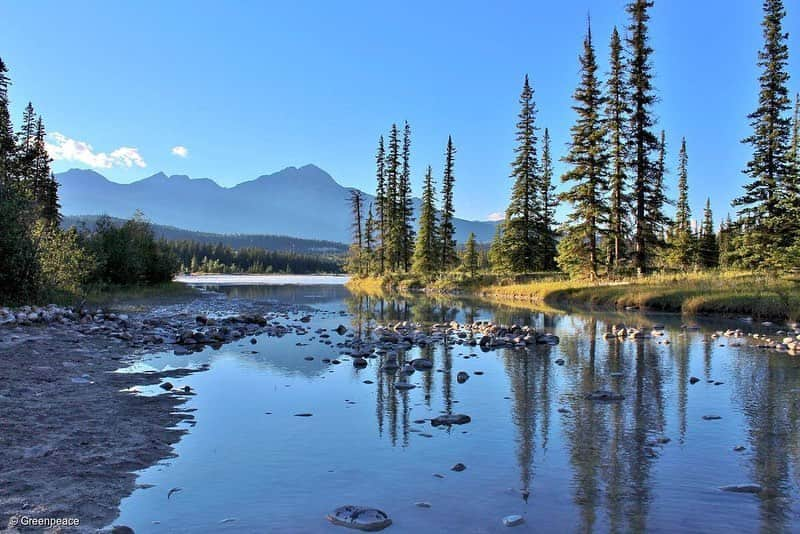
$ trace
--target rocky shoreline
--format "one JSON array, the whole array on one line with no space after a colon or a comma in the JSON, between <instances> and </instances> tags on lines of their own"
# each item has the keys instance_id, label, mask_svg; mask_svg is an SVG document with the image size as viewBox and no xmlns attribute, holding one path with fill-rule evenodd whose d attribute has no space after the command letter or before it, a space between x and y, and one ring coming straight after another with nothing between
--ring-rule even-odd
<instances>
[{"instance_id":1,"label":"rocky shoreline","mask_svg":"<svg viewBox=\"0 0 800 534\"><path fill-rule=\"evenodd\" d=\"M53 527L46 532L96 532L117 518L119 502L136 488L136 472L174 455L173 446L186 431L176 425L193 420L193 415L181 407L192 387L156 396L136 395L132 387L160 383L165 377L159 373L116 373L145 354L167 350L186 352L223 344L258 334L281 335L285 327L267 321L306 310L302 307L269 301L231 300L215 293L200 293L193 300L130 313L118 313L86 309L75 310L53 306L40 308L0 309L0 507L0 532L40 532L43 528L14 525L21 518L79 518L79 527ZM189 377L194 371L172 371L168 375Z\"/></svg>"}]
</instances>

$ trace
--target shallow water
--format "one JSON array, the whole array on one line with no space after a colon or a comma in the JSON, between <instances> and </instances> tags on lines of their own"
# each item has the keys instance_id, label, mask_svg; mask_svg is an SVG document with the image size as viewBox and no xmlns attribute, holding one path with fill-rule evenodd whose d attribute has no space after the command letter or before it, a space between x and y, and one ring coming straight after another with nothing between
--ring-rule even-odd
<instances>
[{"instance_id":1,"label":"shallow water","mask_svg":"<svg viewBox=\"0 0 800 534\"><path fill-rule=\"evenodd\" d=\"M383 508L395 522L386 532L503 532L502 516L521 513L527 522L512 531L683 532L800 531L800 509L797 504L800 467L800 359L747 346L730 347L726 338L711 340L708 333L728 327L757 328L738 321L700 321L701 330L683 332L679 316L609 315L549 315L472 302L422 299L390 300L351 296L342 286L219 286L219 290L238 297L273 298L316 307L311 332L305 336L259 337L256 346L244 341L186 356L155 354L136 365L157 369L211 367L172 383L191 385L198 393L187 402L197 422L176 446L176 456L142 472L137 482L150 485L122 501L119 523L143 532L348 532L325 522L324 515L344 503ZM408 351L407 360L422 354L434 360L435 369L410 376L416 390L395 391L392 376L380 372L377 358L359 371L346 359L340 365L324 364L319 359L339 356L336 333L331 332L332 347L322 344L312 330L343 325L362 331L372 318L381 323L403 319L434 322L490 319L504 323L528 324L560 336L561 345L483 352L478 348L453 345ZM605 341L601 335L616 322L645 326L657 321L666 325L666 337L635 341ZM473 422L462 426L433 428L427 420L442 413L468 413ZM583 393L600 388L615 389L627 397L619 403L584 401ZM721 492L720 486L756 482L766 489L758 495ZM472 375L464 385L455 381L458 370ZM449 470L458 461L468 466L462 473ZM414 506L417 501L430 502L430 510ZM703 415L720 415L720 420L704 420ZM691 375L703 380L690 386Z\"/></svg>"}]
</instances>

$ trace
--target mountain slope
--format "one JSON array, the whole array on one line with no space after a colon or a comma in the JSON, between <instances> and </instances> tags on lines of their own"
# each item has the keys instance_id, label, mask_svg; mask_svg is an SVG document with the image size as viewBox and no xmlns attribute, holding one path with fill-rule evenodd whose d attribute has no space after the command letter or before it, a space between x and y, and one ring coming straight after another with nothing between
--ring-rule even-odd
<instances>
[{"instance_id":1,"label":"mountain slope","mask_svg":"<svg viewBox=\"0 0 800 534\"><path fill-rule=\"evenodd\" d=\"M225 189L209 179L193 179L183 175L166 176L163 172L129 184L112 182L95 171L74 169L55 175L61 185L60 196L63 213L67 215L107 214L116 217L128 218L139 209L154 223L203 232L229 234L266 234L344 242L350 241L349 188L340 185L325 171L312 164L299 168L291 167ZM480 242L488 242L494 234L495 223L456 219L456 239L463 242L471 230ZM365 194L366 203L373 202L374 196ZM419 210L420 200L414 198L415 210Z\"/></svg>"}]
</instances>

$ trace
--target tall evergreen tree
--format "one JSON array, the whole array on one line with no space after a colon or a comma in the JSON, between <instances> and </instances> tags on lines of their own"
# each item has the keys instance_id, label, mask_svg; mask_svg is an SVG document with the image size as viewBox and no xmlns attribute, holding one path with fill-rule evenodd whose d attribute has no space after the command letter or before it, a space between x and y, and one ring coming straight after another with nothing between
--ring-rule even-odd
<instances>
[{"instance_id":1,"label":"tall evergreen tree","mask_svg":"<svg viewBox=\"0 0 800 534\"><path fill-rule=\"evenodd\" d=\"M454 214L454 201L453 194L455 181L454 168L454 157L456 151L452 141L452 137L448 136L442 185L442 200L439 235L440 245L440 251L439 266L441 270L446 272L454 267L458 261L458 257L456 253L455 227L453 222Z\"/></svg>"},{"instance_id":2,"label":"tall evergreen tree","mask_svg":"<svg viewBox=\"0 0 800 534\"><path fill-rule=\"evenodd\" d=\"M787 179L790 172L789 150L790 132L790 119L785 115L791 106L787 86L789 76L787 69L789 54L787 42L788 34L782 30L782 20L786 13L781 0L763 0L764 16L762 24L764 44L758 55L758 65L761 69L758 108L748 116L753 132L742 142L751 145L753 152L744 172L751 179L744 187L745 193L734 201L734 206L738 206L741 223L746 234L739 244L745 266L757 267L776 263L774 253L794 240L791 229L795 222L788 219L781 197L786 191Z\"/></svg>"},{"instance_id":3,"label":"tall evergreen tree","mask_svg":"<svg viewBox=\"0 0 800 534\"><path fill-rule=\"evenodd\" d=\"M646 218L647 222L646 239L648 247L652 254L656 254L661 251L665 245L666 231L671 221L664 211L665 206L672 203L666 195L666 176L668 172L666 167L667 147L665 132L662 130L660 135L658 152L653 171L652 186L648 188L646 197Z\"/></svg>"},{"instance_id":4,"label":"tall evergreen tree","mask_svg":"<svg viewBox=\"0 0 800 534\"><path fill-rule=\"evenodd\" d=\"M610 150L610 164L609 185L610 189L609 238L609 267L617 270L621 267L627 253L625 242L629 229L629 215L630 197L628 193L628 178L627 174L628 164L628 125L631 111L622 44L616 27L614 27L610 43L610 68L606 88L607 99L606 108L607 125Z\"/></svg>"},{"instance_id":5,"label":"tall evergreen tree","mask_svg":"<svg viewBox=\"0 0 800 534\"><path fill-rule=\"evenodd\" d=\"M543 138L540 190L541 222L541 266L543 270L550 271L556 269L557 242L555 228L555 211L558 201L553 182L554 173L552 160L549 130L545 127Z\"/></svg>"},{"instance_id":6,"label":"tall evergreen tree","mask_svg":"<svg viewBox=\"0 0 800 534\"><path fill-rule=\"evenodd\" d=\"M628 67L630 95L631 121L629 141L633 183L632 193L634 208L634 265L640 273L648 271L654 253L650 249L650 241L657 233L657 225L658 213L654 213L649 204L659 177L652 155L659 147L659 142L652 130L655 123L651 108L656 101L652 80L652 66L650 58L653 50L649 44L648 29L649 14L647 10L653 6L652 0L633 0L626 8L631 18L626 41L630 52Z\"/></svg>"},{"instance_id":7,"label":"tall evergreen tree","mask_svg":"<svg viewBox=\"0 0 800 534\"><path fill-rule=\"evenodd\" d=\"M0 57L0 201L3 197L3 189L11 180L15 150L15 143L12 123L8 106L9 106L8 89L10 81L7 75L8 69Z\"/></svg>"},{"instance_id":8,"label":"tall evergreen tree","mask_svg":"<svg viewBox=\"0 0 800 534\"><path fill-rule=\"evenodd\" d=\"M475 236L473 232L469 233L465 246L463 265L471 279L476 277L479 266L479 258Z\"/></svg>"},{"instance_id":9,"label":"tall evergreen tree","mask_svg":"<svg viewBox=\"0 0 800 534\"><path fill-rule=\"evenodd\" d=\"M371 203L368 208L367 217L364 226L363 242L364 248L362 255L364 266L364 272L370 275L373 271L373 264L375 244L374 240L376 223L373 214L373 207Z\"/></svg>"},{"instance_id":10,"label":"tall evergreen tree","mask_svg":"<svg viewBox=\"0 0 800 534\"><path fill-rule=\"evenodd\" d=\"M414 242L413 215L413 203L411 181L410 159L411 139L410 125L405 121L403 133L402 152L402 164L399 185L398 207L399 225L400 261L402 269L406 271L410 269Z\"/></svg>"},{"instance_id":11,"label":"tall evergreen tree","mask_svg":"<svg viewBox=\"0 0 800 534\"><path fill-rule=\"evenodd\" d=\"M577 114L576 122L571 129L572 139L569 152L562 160L571 167L562 177L562 181L573 184L571 188L562 195L562 199L571 203L573 207L563 227L563 237L559 245L559 265L567 272L597 278L601 262L599 240L602 229L608 217L604 196L608 188L608 166L609 156L606 144L606 126L600 115L605 103L597 76L597 64L589 26L584 42L584 50L580 58L581 79L573 97L576 103L573 108Z\"/></svg>"},{"instance_id":12,"label":"tall evergreen tree","mask_svg":"<svg viewBox=\"0 0 800 534\"><path fill-rule=\"evenodd\" d=\"M402 236L402 222L399 216L400 195L400 146L399 131L396 124L393 124L390 131L385 165L386 179L386 192L385 196L387 229L384 243L389 270L399 270L401 266Z\"/></svg>"},{"instance_id":13,"label":"tall evergreen tree","mask_svg":"<svg viewBox=\"0 0 800 534\"><path fill-rule=\"evenodd\" d=\"M669 264L687 270L694 263L696 254L696 244L691 225L691 211L688 196L688 157L685 137L681 143L679 155L679 167L678 196L675 221L670 234L670 243Z\"/></svg>"},{"instance_id":14,"label":"tall evergreen tree","mask_svg":"<svg viewBox=\"0 0 800 534\"><path fill-rule=\"evenodd\" d=\"M377 249L378 273L383 274L386 268L385 261L385 246L388 229L388 216L385 178L386 180L385 163L386 156L383 136L380 135L376 156L376 194L377 234Z\"/></svg>"},{"instance_id":15,"label":"tall evergreen tree","mask_svg":"<svg viewBox=\"0 0 800 534\"><path fill-rule=\"evenodd\" d=\"M425 275L430 275L436 272L439 264L440 242L438 235L437 219L435 201L435 190L433 182L432 169L428 166L425 176L422 197L422 203L419 221L419 227L416 244L414 248L413 265L413 271Z\"/></svg>"},{"instance_id":16,"label":"tall evergreen tree","mask_svg":"<svg viewBox=\"0 0 800 534\"><path fill-rule=\"evenodd\" d=\"M541 258L537 257L540 239L536 216L541 211L539 203L537 141L535 120L536 112L533 90L526 75L519 100L520 110L518 117L516 139L517 145L514 149L516 156L512 164L511 176L514 180L510 201L502 228L496 235L500 242L493 244L493 251L498 252L492 254L496 267L513 272L527 272L539 270L541 266Z\"/></svg>"},{"instance_id":17,"label":"tall evergreen tree","mask_svg":"<svg viewBox=\"0 0 800 534\"><path fill-rule=\"evenodd\" d=\"M362 263L363 241L363 200L360 191L354 189L350 191L350 204L352 216L352 242L350 250L349 265L348 271L360 275L365 274Z\"/></svg>"},{"instance_id":18,"label":"tall evergreen tree","mask_svg":"<svg viewBox=\"0 0 800 534\"><path fill-rule=\"evenodd\" d=\"M716 268L719 264L719 259L720 253L718 240L714 230L713 217L710 205L710 199L707 199L706 205L704 211L704 216L699 239L699 244L698 255L700 263L704 268Z\"/></svg>"}]
</instances>

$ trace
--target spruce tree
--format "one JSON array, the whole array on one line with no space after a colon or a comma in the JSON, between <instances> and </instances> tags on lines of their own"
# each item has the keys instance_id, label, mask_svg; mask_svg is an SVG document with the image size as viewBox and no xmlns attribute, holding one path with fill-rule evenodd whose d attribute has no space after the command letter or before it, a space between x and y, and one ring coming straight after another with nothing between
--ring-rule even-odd
<instances>
[{"instance_id":1,"label":"spruce tree","mask_svg":"<svg viewBox=\"0 0 800 534\"><path fill-rule=\"evenodd\" d=\"M665 246L666 231L670 224L670 220L664 210L665 206L672 203L667 197L665 182L667 171L666 163L667 149L665 132L661 130L658 153L655 163L651 187L648 188L646 196L646 240L648 249L652 255L657 255Z\"/></svg>"},{"instance_id":2,"label":"spruce tree","mask_svg":"<svg viewBox=\"0 0 800 534\"><path fill-rule=\"evenodd\" d=\"M791 106L787 86L789 76L787 69L789 55L787 41L788 35L782 30L782 21L785 11L781 0L763 0L764 16L762 24L764 44L758 55L758 65L761 69L758 108L748 116L753 132L742 142L751 146L753 152L744 172L750 179L742 196L734 200L734 206L738 206L744 234L738 244L742 257L743 267L775 266L779 262L774 253L794 240L791 229L795 222L788 220L782 197L785 193L790 171L789 151L790 135L790 119L785 115Z\"/></svg>"},{"instance_id":3,"label":"spruce tree","mask_svg":"<svg viewBox=\"0 0 800 534\"><path fill-rule=\"evenodd\" d=\"M406 271L410 270L414 244L413 213L413 200L412 195L410 161L411 138L410 125L405 121L403 134L402 151L402 164L398 192L399 241L400 245L400 262L402 269Z\"/></svg>"},{"instance_id":4,"label":"spruce tree","mask_svg":"<svg viewBox=\"0 0 800 534\"><path fill-rule=\"evenodd\" d=\"M386 180L386 192L385 197L386 211L385 215L387 227L384 244L389 270L396 271L401 268L402 222L399 216L400 194L399 186L401 169L400 164L400 145L399 132L396 124L392 124L390 132L385 164Z\"/></svg>"},{"instance_id":5,"label":"spruce tree","mask_svg":"<svg viewBox=\"0 0 800 534\"><path fill-rule=\"evenodd\" d=\"M704 216L699 239L699 246L698 253L700 264L705 268L716 268L719 264L720 249L714 229L713 221L713 217L710 205L710 199L707 199L706 205L704 211Z\"/></svg>"},{"instance_id":6,"label":"spruce tree","mask_svg":"<svg viewBox=\"0 0 800 534\"><path fill-rule=\"evenodd\" d=\"M625 240L629 230L629 217L630 197L628 191L628 178L627 174L628 164L628 124L631 113L622 44L616 27L614 27L610 43L610 67L606 88L606 112L610 158L609 187L610 188L609 239L609 267L614 270L619 270L624 262L627 252L625 245Z\"/></svg>"},{"instance_id":7,"label":"spruce tree","mask_svg":"<svg viewBox=\"0 0 800 534\"><path fill-rule=\"evenodd\" d=\"M649 15L647 10L653 6L652 0L633 0L626 8L631 18L626 41L630 52L628 63L630 112L630 135L629 142L633 184L632 197L634 208L634 265L640 274L647 271L652 261L653 253L649 246L653 236L657 235L656 220L659 214L654 212L649 205L659 178L657 168L652 158L653 154L659 147L659 142L652 130L655 122L652 112L652 107L656 101L652 80L653 75L650 57L654 50L649 46L648 27Z\"/></svg>"},{"instance_id":8,"label":"spruce tree","mask_svg":"<svg viewBox=\"0 0 800 534\"><path fill-rule=\"evenodd\" d=\"M362 263L363 239L363 223L362 219L363 209L363 200L360 191L353 189L350 192L350 201L352 217L352 240L349 257L349 266L348 270L352 273L360 275L365 274Z\"/></svg>"},{"instance_id":9,"label":"spruce tree","mask_svg":"<svg viewBox=\"0 0 800 534\"><path fill-rule=\"evenodd\" d=\"M12 124L10 114L8 107L9 103L8 92L10 81L7 75L8 69L0 57L0 202L3 198L3 193L4 187L10 184L12 176L15 151L15 143Z\"/></svg>"},{"instance_id":10,"label":"spruce tree","mask_svg":"<svg viewBox=\"0 0 800 534\"><path fill-rule=\"evenodd\" d=\"M555 211L558 201L553 182L554 173L552 160L549 130L545 127L543 138L541 180L540 184L541 228L541 268L546 271L556 270L557 242L555 228Z\"/></svg>"},{"instance_id":11,"label":"spruce tree","mask_svg":"<svg viewBox=\"0 0 800 534\"><path fill-rule=\"evenodd\" d=\"M492 257L497 268L519 273L540 270L542 261L537 255L540 242L539 228L536 217L542 211L539 203L537 141L535 121L536 113L533 90L526 75L519 100L520 110L518 116L515 152L516 156L512 164L511 176L514 180L510 201L502 227L495 236L502 241L494 243Z\"/></svg>"},{"instance_id":12,"label":"spruce tree","mask_svg":"<svg viewBox=\"0 0 800 534\"><path fill-rule=\"evenodd\" d=\"M479 266L479 259L475 237L474 233L471 231L465 244L464 258L463 265L470 277L474 279L477 274Z\"/></svg>"},{"instance_id":13,"label":"spruce tree","mask_svg":"<svg viewBox=\"0 0 800 534\"><path fill-rule=\"evenodd\" d=\"M670 242L670 265L686 270L690 268L695 261L696 251L696 245L691 226L691 211L688 196L688 157L685 138L683 137L679 154L679 165L678 196L675 221L671 229Z\"/></svg>"},{"instance_id":14,"label":"spruce tree","mask_svg":"<svg viewBox=\"0 0 800 534\"><path fill-rule=\"evenodd\" d=\"M577 114L576 122L571 129L572 137L569 152L562 160L571 167L562 177L562 181L573 185L560 197L573 205L563 228L563 237L559 245L558 262L561 268L570 273L597 278L601 262L599 241L602 229L609 218L604 197L608 188L608 168L609 156L606 144L606 126L600 114L605 102L596 73L597 69L596 59L589 26L584 42L584 50L580 58L581 79L573 97L576 103L573 108Z\"/></svg>"},{"instance_id":15,"label":"spruce tree","mask_svg":"<svg viewBox=\"0 0 800 534\"><path fill-rule=\"evenodd\" d=\"M33 181L34 167L34 152L37 124L37 118L32 103L29 102L24 110L21 128L16 134L17 142L15 162L15 172L17 179L22 181L24 190L32 197L31 190L31 185Z\"/></svg>"},{"instance_id":16,"label":"spruce tree","mask_svg":"<svg viewBox=\"0 0 800 534\"><path fill-rule=\"evenodd\" d=\"M387 222L387 209L385 175L385 160L386 156L383 136L380 135L376 156L376 180L377 184L376 189L377 235L377 251L378 273L382 275L385 271L385 246L388 226Z\"/></svg>"},{"instance_id":17,"label":"spruce tree","mask_svg":"<svg viewBox=\"0 0 800 534\"><path fill-rule=\"evenodd\" d=\"M439 264L440 243L438 236L437 219L435 201L435 190L433 182L432 169L428 166L425 176L422 197L422 202L416 244L414 248L413 267L414 272L425 275L430 275L436 272Z\"/></svg>"},{"instance_id":18,"label":"spruce tree","mask_svg":"<svg viewBox=\"0 0 800 534\"><path fill-rule=\"evenodd\" d=\"M444 273L456 266L458 259L456 252L455 227L453 222L454 214L454 202L453 193L455 181L454 164L455 149L452 141L452 137L448 136L442 185L442 200L439 235L440 245L439 267Z\"/></svg>"},{"instance_id":19,"label":"spruce tree","mask_svg":"<svg viewBox=\"0 0 800 534\"><path fill-rule=\"evenodd\" d=\"M367 217L364 226L364 233L363 237L364 247L363 253L364 271L367 275L373 273L373 264L375 243L374 239L376 222L373 216L373 207L371 203L368 208Z\"/></svg>"}]
</instances>

